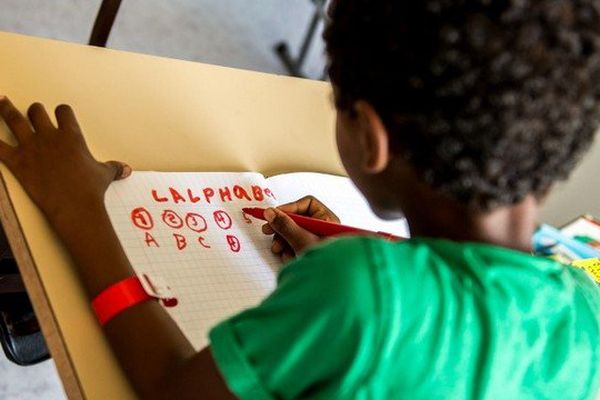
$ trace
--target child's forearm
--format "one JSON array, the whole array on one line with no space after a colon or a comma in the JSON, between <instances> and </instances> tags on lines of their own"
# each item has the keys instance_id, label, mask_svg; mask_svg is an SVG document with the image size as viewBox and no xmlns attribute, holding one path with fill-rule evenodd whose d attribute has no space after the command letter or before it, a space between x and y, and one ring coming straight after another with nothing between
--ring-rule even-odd
<instances>
[{"instance_id":1,"label":"child's forearm","mask_svg":"<svg viewBox=\"0 0 600 400\"><path fill-rule=\"evenodd\" d=\"M214 393L214 398L230 398L208 350L197 353L173 321L157 302L146 302L123 312L108 323L104 328L107 337L123 369L138 394L144 398L156 398L169 397L175 391L180 391L182 395L207 394L206 390L218 390ZM134 273L113 229L103 204L89 204L55 219L51 221L58 235L71 255L82 283L91 300L106 287L130 276ZM184 377L193 376L193 380Z\"/></svg>"},{"instance_id":2,"label":"child's forearm","mask_svg":"<svg viewBox=\"0 0 600 400\"><path fill-rule=\"evenodd\" d=\"M51 224L73 259L79 276L90 298L94 298L103 290L113 284L135 274L116 236L104 207L99 199L94 201L96 204L75 205L68 213L55 217L49 216Z\"/></svg>"},{"instance_id":3,"label":"child's forearm","mask_svg":"<svg viewBox=\"0 0 600 400\"><path fill-rule=\"evenodd\" d=\"M193 355L193 349L176 327L170 327L173 323L157 303L148 302L127 310L106 325L105 332L121 364L137 391L141 394L150 389L163 379L165 374L173 364L179 363ZM133 275L133 270L116 236L104 207L100 204L88 204L64 215L51 222L74 262L77 272L88 295L90 301L108 286Z\"/></svg>"}]
</instances>

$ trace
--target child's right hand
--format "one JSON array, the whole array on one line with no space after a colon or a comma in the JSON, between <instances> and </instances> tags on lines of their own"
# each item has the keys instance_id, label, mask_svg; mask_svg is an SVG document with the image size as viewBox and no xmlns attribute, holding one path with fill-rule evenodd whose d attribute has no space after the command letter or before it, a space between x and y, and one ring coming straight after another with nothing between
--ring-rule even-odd
<instances>
[{"instance_id":1,"label":"child's right hand","mask_svg":"<svg viewBox=\"0 0 600 400\"><path fill-rule=\"evenodd\" d=\"M274 235L271 249L273 253L279 255L285 263L286 262L301 253L309 247L324 239L300 227L285 213L288 212L306 216L331 222L340 223L339 218L321 202L313 196L306 196L296 201L274 208L266 209L264 215L268 222L262 228L263 233L270 235Z\"/></svg>"}]
</instances>

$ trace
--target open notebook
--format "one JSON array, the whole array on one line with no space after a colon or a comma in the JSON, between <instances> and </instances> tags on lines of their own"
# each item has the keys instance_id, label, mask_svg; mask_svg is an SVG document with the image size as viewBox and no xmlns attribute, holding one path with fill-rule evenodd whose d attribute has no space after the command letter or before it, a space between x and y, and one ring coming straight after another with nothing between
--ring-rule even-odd
<instances>
[{"instance_id":1,"label":"open notebook","mask_svg":"<svg viewBox=\"0 0 600 400\"><path fill-rule=\"evenodd\" d=\"M178 302L176 307L166 308L195 348L199 349L207 345L207 331L218 322L242 310L257 304L273 290L281 261L270 252L271 238L261 233L262 221L255 220L242 212L242 207L269 207L296 200L310 193L318 198L337 214L344 224L372 230L379 230L408 238L406 221L383 222L373 214L362 196L347 178L315 173L296 173L279 175L267 178L257 173L184 173L134 172L130 178L112 184L106 194L105 201L109 215L124 249L137 274L161 278L170 287Z\"/></svg>"}]
</instances>

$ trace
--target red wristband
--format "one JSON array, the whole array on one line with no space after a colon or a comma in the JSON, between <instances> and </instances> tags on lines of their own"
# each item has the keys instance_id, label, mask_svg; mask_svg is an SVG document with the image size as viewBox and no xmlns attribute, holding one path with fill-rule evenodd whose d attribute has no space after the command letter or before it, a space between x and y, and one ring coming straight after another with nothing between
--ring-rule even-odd
<instances>
[{"instance_id":1,"label":"red wristband","mask_svg":"<svg viewBox=\"0 0 600 400\"><path fill-rule=\"evenodd\" d=\"M104 325L118 314L127 309L138 304L155 298L146 293L138 277L134 276L125 279L109 287L101 292L92 302L92 306L101 325Z\"/></svg>"}]
</instances>

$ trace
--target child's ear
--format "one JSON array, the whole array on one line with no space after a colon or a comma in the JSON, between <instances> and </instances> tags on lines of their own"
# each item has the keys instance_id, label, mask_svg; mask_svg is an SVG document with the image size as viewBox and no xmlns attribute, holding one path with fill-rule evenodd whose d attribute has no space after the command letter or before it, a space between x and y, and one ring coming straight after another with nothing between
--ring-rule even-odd
<instances>
[{"instance_id":1,"label":"child's ear","mask_svg":"<svg viewBox=\"0 0 600 400\"><path fill-rule=\"evenodd\" d=\"M361 144L365 152L364 155L363 167L365 171L373 174L382 172L387 167L390 160L389 153L389 139L387 130L379 115L373 107L366 101L360 100L355 103L355 111L359 125L360 136Z\"/></svg>"}]
</instances>

